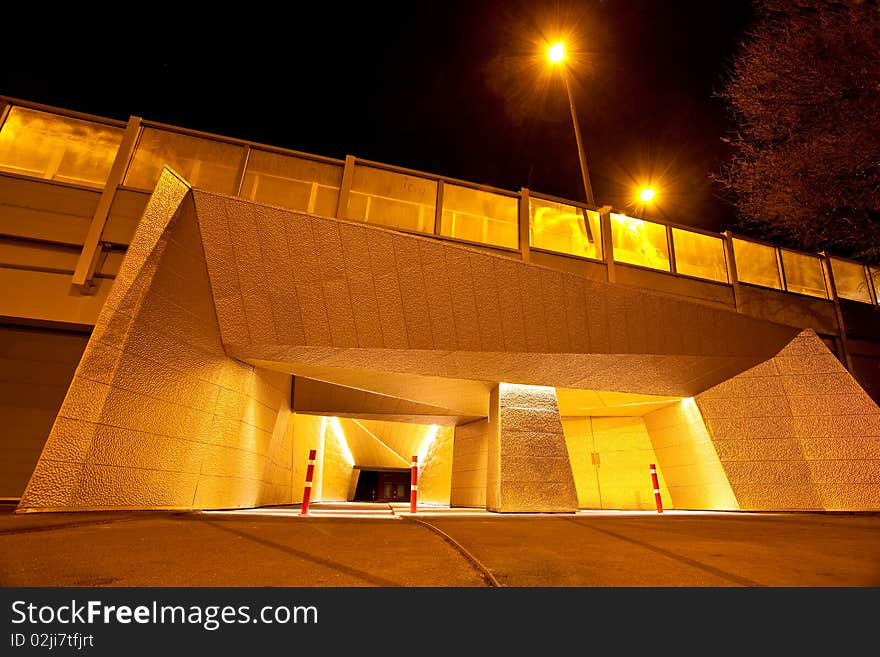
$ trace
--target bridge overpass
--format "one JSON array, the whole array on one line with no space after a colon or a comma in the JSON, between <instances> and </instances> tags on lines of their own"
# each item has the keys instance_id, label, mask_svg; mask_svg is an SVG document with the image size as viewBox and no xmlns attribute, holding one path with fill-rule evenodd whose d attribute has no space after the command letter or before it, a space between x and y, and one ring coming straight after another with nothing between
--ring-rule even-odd
<instances>
[{"instance_id":1,"label":"bridge overpass","mask_svg":"<svg viewBox=\"0 0 880 657\"><path fill-rule=\"evenodd\" d=\"M648 465L656 462L666 505L686 509L880 509L880 414L875 401L880 336L876 290L879 269L823 254L802 254L732 236L649 222L524 190L514 193L350 158L342 162L131 119L125 124L6 99L0 126L0 217L2 221L3 333L8 435L0 495L20 499L21 511L154 508L226 508L297 503L302 495L307 451L318 448L317 500L396 499L408 489L398 476L416 454L422 464L420 500L505 511L569 511L579 508L648 508L654 503Z\"/></svg>"}]
</instances>

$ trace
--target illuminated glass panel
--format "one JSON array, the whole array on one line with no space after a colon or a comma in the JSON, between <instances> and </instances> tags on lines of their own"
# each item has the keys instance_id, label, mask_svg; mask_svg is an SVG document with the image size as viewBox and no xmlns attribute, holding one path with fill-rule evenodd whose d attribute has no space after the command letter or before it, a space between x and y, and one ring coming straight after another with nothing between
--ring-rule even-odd
<instances>
[{"instance_id":1,"label":"illuminated glass panel","mask_svg":"<svg viewBox=\"0 0 880 657\"><path fill-rule=\"evenodd\" d=\"M880 304L880 268L871 267L870 270L871 279L873 283L874 294L875 298L875 303Z\"/></svg>"},{"instance_id":2,"label":"illuminated glass panel","mask_svg":"<svg viewBox=\"0 0 880 657\"><path fill-rule=\"evenodd\" d=\"M78 119L74 119L21 107L12 106L0 133L0 169L19 174L95 187L104 187L122 139L123 129Z\"/></svg>"},{"instance_id":3,"label":"illuminated glass panel","mask_svg":"<svg viewBox=\"0 0 880 657\"><path fill-rule=\"evenodd\" d=\"M820 258L808 255L781 249L781 253L787 291L823 298L827 298L824 275Z\"/></svg>"},{"instance_id":4,"label":"illuminated glass panel","mask_svg":"<svg viewBox=\"0 0 880 657\"><path fill-rule=\"evenodd\" d=\"M838 297L856 301L871 302L871 298L868 288L868 282L863 265L831 257L830 261L836 290Z\"/></svg>"},{"instance_id":5,"label":"illuminated glass panel","mask_svg":"<svg viewBox=\"0 0 880 657\"><path fill-rule=\"evenodd\" d=\"M251 200L283 207L293 210L328 216L335 216L343 172L343 166L307 159L252 149L242 186L241 196Z\"/></svg>"},{"instance_id":6,"label":"illuminated glass panel","mask_svg":"<svg viewBox=\"0 0 880 657\"><path fill-rule=\"evenodd\" d=\"M517 249L519 244L518 235L518 199L489 192L451 184L444 184L441 224L441 235L465 240Z\"/></svg>"},{"instance_id":7,"label":"illuminated glass panel","mask_svg":"<svg viewBox=\"0 0 880 657\"><path fill-rule=\"evenodd\" d=\"M677 272L682 274L725 283L729 282L728 278L724 252L723 240L720 238L682 229L672 228L675 263Z\"/></svg>"},{"instance_id":8,"label":"illuminated glass panel","mask_svg":"<svg viewBox=\"0 0 880 657\"><path fill-rule=\"evenodd\" d=\"M782 289L779 273L776 251L774 247L734 238L733 243L734 255L736 262L737 276L739 281L776 289Z\"/></svg>"},{"instance_id":9,"label":"illuminated glass panel","mask_svg":"<svg viewBox=\"0 0 880 657\"><path fill-rule=\"evenodd\" d=\"M656 269L670 271L670 265L666 232L666 226L626 216L621 214L611 213L611 219L613 250L614 261L639 265Z\"/></svg>"},{"instance_id":10,"label":"illuminated glass panel","mask_svg":"<svg viewBox=\"0 0 880 657\"><path fill-rule=\"evenodd\" d=\"M345 218L418 232L433 233L436 202L437 182L419 177L365 166L356 165L354 171Z\"/></svg>"},{"instance_id":11,"label":"illuminated glass panel","mask_svg":"<svg viewBox=\"0 0 880 657\"><path fill-rule=\"evenodd\" d=\"M182 176L194 187L230 195L233 190L243 154L243 147L223 142L150 128L144 128L124 181L125 186L141 189L152 190L166 164Z\"/></svg>"},{"instance_id":12,"label":"illuminated glass panel","mask_svg":"<svg viewBox=\"0 0 880 657\"><path fill-rule=\"evenodd\" d=\"M602 259L599 213L557 202L529 197L529 211L530 245L535 248L547 250L584 257L598 259Z\"/></svg>"}]
</instances>

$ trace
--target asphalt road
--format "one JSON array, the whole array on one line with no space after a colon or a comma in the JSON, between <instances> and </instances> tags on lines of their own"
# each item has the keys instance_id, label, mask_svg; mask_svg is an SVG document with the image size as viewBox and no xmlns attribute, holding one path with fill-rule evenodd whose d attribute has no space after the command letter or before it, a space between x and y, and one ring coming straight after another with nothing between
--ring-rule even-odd
<instances>
[{"instance_id":1,"label":"asphalt road","mask_svg":"<svg viewBox=\"0 0 880 657\"><path fill-rule=\"evenodd\" d=\"M569 515L503 517L491 514L418 516L435 529L406 518L359 518L152 513L45 514L18 516L0 513L0 586L397 586L620 587L755 587L880 587L880 514L630 514L584 513Z\"/></svg>"}]
</instances>

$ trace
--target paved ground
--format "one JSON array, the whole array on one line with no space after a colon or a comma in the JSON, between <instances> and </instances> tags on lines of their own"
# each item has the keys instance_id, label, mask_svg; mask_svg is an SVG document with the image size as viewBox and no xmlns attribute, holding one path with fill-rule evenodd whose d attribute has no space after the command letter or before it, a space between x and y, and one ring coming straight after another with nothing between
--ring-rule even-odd
<instances>
[{"instance_id":1,"label":"paved ground","mask_svg":"<svg viewBox=\"0 0 880 657\"><path fill-rule=\"evenodd\" d=\"M570 515L524 515L512 517L451 511L418 514L419 523L405 517L404 508L317 506L313 517L300 518L295 510L263 510L259 513L199 514L159 512L13 515L8 508L0 514L0 586L484 586L495 583L505 586L651 586L807 586L880 587L880 514L847 514L633 513L593 512Z\"/></svg>"}]
</instances>

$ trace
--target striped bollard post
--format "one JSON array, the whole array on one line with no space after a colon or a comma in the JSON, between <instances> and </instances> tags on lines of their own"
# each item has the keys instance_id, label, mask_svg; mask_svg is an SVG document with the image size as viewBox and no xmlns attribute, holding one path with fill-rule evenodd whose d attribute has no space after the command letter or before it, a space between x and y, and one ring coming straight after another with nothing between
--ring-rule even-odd
<instances>
[{"instance_id":1,"label":"striped bollard post","mask_svg":"<svg viewBox=\"0 0 880 657\"><path fill-rule=\"evenodd\" d=\"M301 515L307 515L311 495L312 485L316 460L316 450L312 448L309 452L309 457L304 488L303 498L302 502Z\"/></svg>"},{"instance_id":2,"label":"striped bollard post","mask_svg":"<svg viewBox=\"0 0 880 657\"><path fill-rule=\"evenodd\" d=\"M417 510L418 484L418 457L414 455L412 458L411 469L411 481L410 504L410 512L415 514Z\"/></svg>"},{"instance_id":3,"label":"striped bollard post","mask_svg":"<svg viewBox=\"0 0 880 657\"><path fill-rule=\"evenodd\" d=\"M654 493L657 510L658 513L662 514L663 510L658 479L655 464L650 464L650 471L652 479Z\"/></svg>"}]
</instances>

